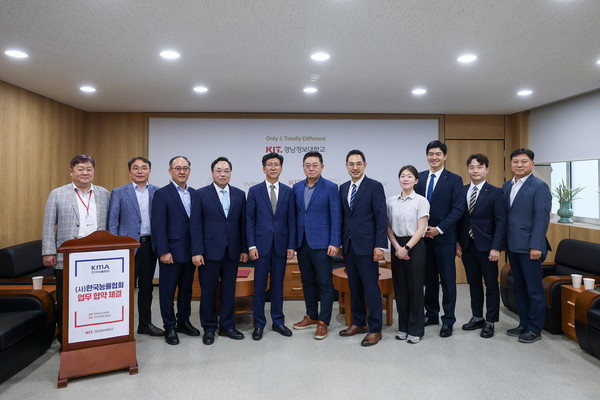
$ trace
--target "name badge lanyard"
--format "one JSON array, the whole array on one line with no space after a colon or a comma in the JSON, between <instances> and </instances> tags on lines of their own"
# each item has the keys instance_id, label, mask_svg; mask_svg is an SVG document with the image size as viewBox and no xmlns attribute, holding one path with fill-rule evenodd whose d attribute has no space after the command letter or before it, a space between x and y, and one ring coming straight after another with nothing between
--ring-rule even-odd
<instances>
[{"instance_id":1,"label":"name badge lanyard","mask_svg":"<svg viewBox=\"0 0 600 400\"><path fill-rule=\"evenodd\" d=\"M88 204L86 205L83 199L79 194L80 193L76 190L75 190L78 197L81 202L86 210L85 222L87 226L91 226L93 223L91 216L89 214L89 209L91 202L92 189L90 191L88 200Z\"/></svg>"}]
</instances>

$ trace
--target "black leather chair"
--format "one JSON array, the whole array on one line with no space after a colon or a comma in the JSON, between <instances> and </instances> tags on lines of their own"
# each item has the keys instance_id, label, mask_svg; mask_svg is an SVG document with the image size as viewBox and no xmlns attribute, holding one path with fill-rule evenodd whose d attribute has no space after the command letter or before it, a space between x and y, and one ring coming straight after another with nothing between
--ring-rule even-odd
<instances>
[{"instance_id":1,"label":"black leather chair","mask_svg":"<svg viewBox=\"0 0 600 400\"><path fill-rule=\"evenodd\" d=\"M0 249L0 284L13 284L31 283L31 276L44 276L44 284L55 283L52 267L44 267L42 260L42 244L41 240L36 240Z\"/></svg>"},{"instance_id":2,"label":"black leather chair","mask_svg":"<svg viewBox=\"0 0 600 400\"><path fill-rule=\"evenodd\" d=\"M581 349L591 354L595 357L600 359L600 290L587 290L578 295L575 306L575 329L577 338Z\"/></svg>"},{"instance_id":3,"label":"black leather chair","mask_svg":"<svg viewBox=\"0 0 600 400\"><path fill-rule=\"evenodd\" d=\"M54 299L46 292L42 290L1 290L0 295L0 384L31 363L49 348L53 340L56 329L55 306Z\"/></svg>"},{"instance_id":4,"label":"black leather chair","mask_svg":"<svg viewBox=\"0 0 600 400\"><path fill-rule=\"evenodd\" d=\"M547 301L547 308L544 329L553 334L562 334L561 300L561 285L572 283L571 274L580 274L586 277L593 277L600 283L600 244L571 239L563 239L557 247L554 262L543 265L543 283ZM503 304L513 312L518 313L517 307L513 292L514 280L510 272L510 265L506 264L502 269L500 275L500 291Z\"/></svg>"}]
</instances>

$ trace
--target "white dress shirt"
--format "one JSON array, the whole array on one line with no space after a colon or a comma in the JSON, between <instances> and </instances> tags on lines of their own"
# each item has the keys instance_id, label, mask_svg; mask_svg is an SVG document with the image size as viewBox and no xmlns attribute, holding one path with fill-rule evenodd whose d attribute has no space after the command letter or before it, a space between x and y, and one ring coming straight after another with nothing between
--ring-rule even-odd
<instances>
[{"instance_id":1,"label":"white dress shirt","mask_svg":"<svg viewBox=\"0 0 600 400\"><path fill-rule=\"evenodd\" d=\"M95 196L94 197L95 190L92 184L89 189L85 194L73 184L73 187L76 193L76 198L78 206L79 221L78 238L84 237L92 233L98 229Z\"/></svg>"}]
</instances>

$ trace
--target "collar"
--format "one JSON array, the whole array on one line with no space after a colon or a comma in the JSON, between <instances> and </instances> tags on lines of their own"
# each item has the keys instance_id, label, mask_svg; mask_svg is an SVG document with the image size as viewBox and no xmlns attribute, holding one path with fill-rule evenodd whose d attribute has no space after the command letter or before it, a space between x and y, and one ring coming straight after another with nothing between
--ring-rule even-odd
<instances>
[{"instance_id":1,"label":"collar","mask_svg":"<svg viewBox=\"0 0 600 400\"><path fill-rule=\"evenodd\" d=\"M445 168L443 166L441 169L436 172L433 172L430 168L428 177L432 175L433 174L435 174L437 179L438 178L439 178L443 172Z\"/></svg>"},{"instance_id":2,"label":"collar","mask_svg":"<svg viewBox=\"0 0 600 400\"><path fill-rule=\"evenodd\" d=\"M72 184L72 188L78 191L83 194L83 193L73 182ZM93 184L90 184L89 192L90 191L94 191L95 189Z\"/></svg>"},{"instance_id":3,"label":"collar","mask_svg":"<svg viewBox=\"0 0 600 400\"><path fill-rule=\"evenodd\" d=\"M171 182L175 187L177 190L182 192L185 193L188 191L189 185L186 184L186 188L184 189L183 189L178 185L174 182L172 180Z\"/></svg>"},{"instance_id":4,"label":"collar","mask_svg":"<svg viewBox=\"0 0 600 400\"><path fill-rule=\"evenodd\" d=\"M272 184L270 183L266 180L265 179L265 183L268 191L269 189L270 191L270 187ZM279 189L279 181L278 181L273 184L275 187L275 190L278 191Z\"/></svg>"},{"instance_id":5,"label":"collar","mask_svg":"<svg viewBox=\"0 0 600 400\"><path fill-rule=\"evenodd\" d=\"M140 190L141 190L139 186L134 182L132 180L131 184L132 184L135 191ZM144 185L144 189L143 191L147 190L149 185L149 183L146 183L145 187Z\"/></svg>"},{"instance_id":6,"label":"collar","mask_svg":"<svg viewBox=\"0 0 600 400\"><path fill-rule=\"evenodd\" d=\"M351 179L350 182L350 186L351 188L354 183L358 189L366 176L364 173L363 175L358 181L354 182Z\"/></svg>"},{"instance_id":7,"label":"collar","mask_svg":"<svg viewBox=\"0 0 600 400\"><path fill-rule=\"evenodd\" d=\"M472 191L474 187L477 187L479 193L481 191L483 186L485 185L486 181L487 180L485 180L480 183L481 184L476 185L475 186L471 180L469 191Z\"/></svg>"},{"instance_id":8,"label":"collar","mask_svg":"<svg viewBox=\"0 0 600 400\"><path fill-rule=\"evenodd\" d=\"M414 199L416 194L416 193L413 188L412 192L405 198L402 198L402 192L396 197L401 200L405 200L411 198L409 199Z\"/></svg>"},{"instance_id":9,"label":"collar","mask_svg":"<svg viewBox=\"0 0 600 400\"><path fill-rule=\"evenodd\" d=\"M310 184L309 186L307 179L305 180L305 184L306 188L310 189L314 189L319 182L321 178L320 176L311 187Z\"/></svg>"},{"instance_id":10,"label":"collar","mask_svg":"<svg viewBox=\"0 0 600 400\"><path fill-rule=\"evenodd\" d=\"M217 192L218 193L219 193L224 189L220 188L213 180L213 186ZM229 185L228 183L225 188L224 187L225 192L229 194L230 190Z\"/></svg>"},{"instance_id":11,"label":"collar","mask_svg":"<svg viewBox=\"0 0 600 400\"><path fill-rule=\"evenodd\" d=\"M523 183L531 176L532 176L533 173L530 173L517 181L516 176L513 177L512 180L513 185L518 182Z\"/></svg>"}]
</instances>

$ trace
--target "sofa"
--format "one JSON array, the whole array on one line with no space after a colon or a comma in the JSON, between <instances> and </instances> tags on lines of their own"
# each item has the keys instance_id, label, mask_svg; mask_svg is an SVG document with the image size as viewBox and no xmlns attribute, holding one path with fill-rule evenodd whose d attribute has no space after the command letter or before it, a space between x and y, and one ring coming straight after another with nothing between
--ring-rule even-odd
<instances>
[{"instance_id":1,"label":"sofa","mask_svg":"<svg viewBox=\"0 0 600 400\"><path fill-rule=\"evenodd\" d=\"M600 292L597 288L596 290L587 290L578 295L575 306L575 330L580 348L597 358L600 359Z\"/></svg>"},{"instance_id":2,"label":"sofa","mask_svg":"<svg viewBox=\"0 0 600 400\"><path fill-rule=\"evenodd\" d=\"M36 240L0 249L0 284L16 284L31 283L31 277L36 276L44 276L44 284L55 284L54 272L52 267L44 267L42 260L42 244L41 240Z\"/></svg>"},{"instance_id":3,"label":"sofa","mask_svg":"<svg viewBox=\"0 0 600 400\"><path fill-rule=\"evenodd\" d=\"M55 304L54 299L46 291L29 289L13 290L0 290L0 384L24 368L36 359L49 348L53 340L56 329Z\"/></svg>"},{"instance_id":4,"label":"sofa","mask_svg":"<svg viewBox=\"0 0 600 400\"><path fill-rule=\"evenodd\" d=\"M571 284L571 273L580 274L586 277L592 277L600 282L600 244L571 239L563 239L557 247L553 263L544 263L542 267L543 271L543 284L547 302L547 307L544 328L548 333L557 334L562 333L561 299L561 285ZM502 269L500 275L500 291L503 304L513 312L518 313L513 291L514 281L508 263Z\"/></svg>"}]
</instances>

